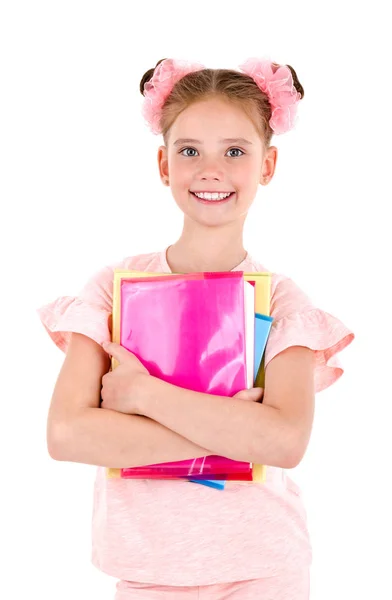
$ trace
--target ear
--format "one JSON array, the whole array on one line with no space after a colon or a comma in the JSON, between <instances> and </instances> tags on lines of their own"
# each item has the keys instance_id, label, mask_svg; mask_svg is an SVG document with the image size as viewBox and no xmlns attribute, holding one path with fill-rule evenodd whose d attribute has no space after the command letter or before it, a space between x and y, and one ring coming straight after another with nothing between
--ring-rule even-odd
<instances>
[{"instance_id":1,"label":"ear","mask_svg":"<svg viewBox=\"0 0 392 600\"><path fill-rule=\"evenodd\" d=\"M277 147L271 146L266 150L262 166L260 177L260 184L267 185L272 178L274 174L276 166L278 151Z\"/></svg>"},{"instance_id":2,"label":"ear","mask_svg":"<svg viewBox=\"0 0 392 600\"><path fill-rule=\"evenodd\" d=\"M167 149L164 145L159 147L158 152L157 161L158 159L158 166L161 180L164 185L169 185L169 181L168 160Z\"/></svg>"}]
</instances>

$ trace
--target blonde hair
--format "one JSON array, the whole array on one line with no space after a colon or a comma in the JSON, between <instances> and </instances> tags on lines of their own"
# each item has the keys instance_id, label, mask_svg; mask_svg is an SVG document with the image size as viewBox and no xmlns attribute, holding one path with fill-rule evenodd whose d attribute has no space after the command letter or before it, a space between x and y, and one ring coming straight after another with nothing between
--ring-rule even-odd
<instances>
[{"instance_id":1,"label":"blonde hair","mask_svg":"<svg viewBox=\"0 0 392 600\"><path fill-rule=\"evenodd\" d=\"M199 101L215 98L220 98L241 108L253 123L265 147L269 148L274 133L269 124L272 114L272 110L267 94L262 91L251 77L244 73L228 69L204 69L199 71L189 73L180 79L174 86L163 106L160 124L165 145L167 145L170 128L179 114L191 105ZM153 77L155 68L165 59L161 59L153 69L149 69L143 76L140 82L140 92L144 96L144 84ZM298 79L295 71L290 65L286 65L291 71L295 88L301 95L301 100L304 96L304 90ZM278 64L272 63L278 68Z\"/></svg>"}]
</instances>

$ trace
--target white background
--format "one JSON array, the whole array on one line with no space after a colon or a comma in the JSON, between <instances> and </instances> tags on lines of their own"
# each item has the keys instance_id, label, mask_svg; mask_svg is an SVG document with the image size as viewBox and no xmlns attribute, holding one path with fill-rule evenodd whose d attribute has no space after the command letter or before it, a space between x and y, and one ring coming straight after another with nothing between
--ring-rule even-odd
<instances>
[{"instance_id":1,"label":"white background","mask_svg":"<svg viewBox=\"0 0 392 600\"><path fill-rule=\"evenodd\" d=\"M300 466L287 473L303 488L314 554L311 599L392 598L391 567L390 384L390 267L391 141L391 46L384 3L314 2L152 2L110 1L24 2L5 0L0 9L0 82L2 337L1 409L1 558L0 598L110 599L114 597L115 580L90 565L90 532L94 467L51 460L46 449L46 419L53 388L64 357L48 337L34 310L62 295L75 295L95 270L129 255L162 250L180 236L182 219L169 190L160 183L156 155L161 138L150 133L141 116L140 79L159 59L169 57L200 61L210 67L235 68L250 56L267 56L277 62L293 66L305 90L295 130L271 140L280 149L275 177L267 187L260 187L246 225L245 238L247 251L270 269L291 276L320 307L341 319L356 335L356 341L340 355L346 372L337 383L317 396L314 427L308 451ZM114 223L113 210L124 217Z\"/></svg>"}]
</instances>

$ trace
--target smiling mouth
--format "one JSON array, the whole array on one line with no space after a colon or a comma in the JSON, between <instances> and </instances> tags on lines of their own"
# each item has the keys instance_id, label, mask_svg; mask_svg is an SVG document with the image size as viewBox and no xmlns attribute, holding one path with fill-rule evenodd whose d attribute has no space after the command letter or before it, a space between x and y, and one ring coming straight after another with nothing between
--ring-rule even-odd
<instances>
[{"instance_id":1,"label":"smiling mouth","mask_svg":"<svg viewBox=\"0 0 392 600\"><path fill-rule=\"evenodd\" d=\"M236 192L231 192L230 195L222 199L216 198L218 199L213 199L199 198L194 192L190 191L190 193L198 202L211 205L214 204L221 204L226 203L232 199L235 193Z\"/></svg>"}]
</instances>

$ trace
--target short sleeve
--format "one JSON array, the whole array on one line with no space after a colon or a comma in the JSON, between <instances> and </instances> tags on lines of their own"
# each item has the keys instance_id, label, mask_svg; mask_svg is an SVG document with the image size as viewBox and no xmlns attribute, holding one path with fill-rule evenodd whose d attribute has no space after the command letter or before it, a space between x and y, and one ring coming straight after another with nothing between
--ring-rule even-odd
<instances>
[{"instance_id":1,"label":"short sleeve","mask_svg":"<svg viewBox=\"0 0 392 600\"><path fill-rule=\"evenodd\" d=\"M61 296L52 302L37 309L38 316L50 337L59 349L66 353L70 340L72 332L83 334L92 339L101 345L103 341L111 341L111 322L113 289L114 269L117 265L105 267L94 274L89 280L77 296Z\"/></svg>"},{"instance_id":2,"label":"short sleeve","mask_svg":"<svg viewBox=\"0 0 392 600\"><path fill-rule=\"evenodd\" d=\"M274 319L271 328L265 351L265 362L266 366L275 356L287 348L293 346L305 346L315 351L315 370L314 377L316 393L326 389L341 377L344 370L337 355L354 340L354 333L339 319L320 308L314 306L308 296L289 278L281 278L272 289L271 308L271 315Z\"/></svg>"}]
</instances>

